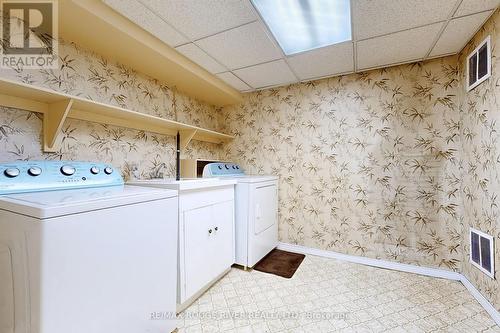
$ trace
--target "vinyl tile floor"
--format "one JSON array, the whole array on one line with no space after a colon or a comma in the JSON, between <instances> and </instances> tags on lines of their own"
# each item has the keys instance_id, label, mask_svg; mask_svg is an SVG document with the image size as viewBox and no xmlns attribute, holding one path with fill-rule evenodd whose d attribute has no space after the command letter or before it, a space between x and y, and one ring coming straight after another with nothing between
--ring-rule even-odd
<instances>
[{"instance_id":1,"label":"vinyl tile floor","mask_svg":"<svg viewBox=\"0 0 500 333\"><path fill-rule=\"evenodd\" d=\"M383 269L308 255L292 278L287 279L253 270L249 271L234 268L196 301L179 315L179 333L206 332L308 332L500 332L500 328L460 282Z\"/></svg>"}]
</instances>

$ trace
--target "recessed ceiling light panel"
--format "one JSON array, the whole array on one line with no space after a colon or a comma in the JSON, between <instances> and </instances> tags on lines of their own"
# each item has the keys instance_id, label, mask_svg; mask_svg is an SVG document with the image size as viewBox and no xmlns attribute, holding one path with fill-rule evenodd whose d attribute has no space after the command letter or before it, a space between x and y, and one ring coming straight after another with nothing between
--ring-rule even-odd
<instances>
[{"instance_id":1,"label":"recessed ceiling light panel","mask_svg":"<svg viewBox=\"0 0 500 333\"><path fill-rule=\"evenodd\" d=\"M286 55L288 55L338 43L351 40L351 27L350 0L252 0L254 5L280 45Z\"/></svg>"}]
</instances>

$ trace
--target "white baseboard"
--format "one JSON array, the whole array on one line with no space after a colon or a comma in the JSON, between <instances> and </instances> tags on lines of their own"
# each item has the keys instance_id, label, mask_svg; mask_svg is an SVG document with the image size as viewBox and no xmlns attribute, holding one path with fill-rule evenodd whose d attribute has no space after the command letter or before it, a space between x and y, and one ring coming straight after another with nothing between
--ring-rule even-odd
<instances>
[{"instance_id":1,"label":"white baseboard","mask_svg":"<svg viewBox=\"0 0 500 333\"><path fill-rule=\"evenodd\" d=\"M388 261L384 260L344 254L336 252L306 247L304 246L280 242L276 248L287 251L324 257L371 266L411 273L434 277L460 281L469 291L472 295L490 315L495 322L500 326L500 314L495 308L471 283L465 276L457 272L440 269L419 266Z\"/></svg>"},{"instance_id":2,"label":"white baseboard","mask_svg":"<svg viewBox=\"0 0 500 333\"><path fill-rule=\"evenodd\" d=\"M406 264L378 259L369 258L360 256L348 255L336 252L305 247L303 246L279 242L278 248L283 250L331 258L366 265L406 272L435 277L459 281L461 280L462 275L459 273L441 269L438 269Z\"/></svg>"},{"instance_id":3,"label":"white baseboard","mask_svg":"<svg viewBox=\"0 0 500 333\"><path fill-rule=\"evenodd\" d=\"M460 281L469 291L472 295L490 315L495 322L500 326L500 314L495 308L478 290L463 274L462 277Z\"/></svg>"}]
</instances>

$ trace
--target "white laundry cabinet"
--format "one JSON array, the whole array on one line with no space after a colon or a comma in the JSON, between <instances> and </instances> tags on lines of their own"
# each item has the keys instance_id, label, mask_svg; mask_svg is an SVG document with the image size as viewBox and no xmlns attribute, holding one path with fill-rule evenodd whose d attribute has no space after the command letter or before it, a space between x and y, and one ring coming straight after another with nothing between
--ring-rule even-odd
<instances>
[{"instance_id":1,"label":"white laundry cabinet","mask_svg":"<svg viewBox=\"0 0 500 333\"><path fill-rule=\"evenodd\" d=\"M133 181L133 185L161 187L178 190L179 195L178 246L177 312L183 310L220 278L229 271L231 266L235 261L235 197L234 180L211 179L198 179L196 180L183 180L177 181L161 180Z\"/></svg>"},{"instance_id":2,"label":"white laundry cabinet","mask_svg":"<svg viewBox=\"0 0 500 333\"><path fill-rule=\"evenodd\" d=\"M224 187L210 188L193 191L181 191L179 195L179 285L179 303L182 304L197 295L229 269L234 262L234 185Z\"/></svg>"}]
</instances>

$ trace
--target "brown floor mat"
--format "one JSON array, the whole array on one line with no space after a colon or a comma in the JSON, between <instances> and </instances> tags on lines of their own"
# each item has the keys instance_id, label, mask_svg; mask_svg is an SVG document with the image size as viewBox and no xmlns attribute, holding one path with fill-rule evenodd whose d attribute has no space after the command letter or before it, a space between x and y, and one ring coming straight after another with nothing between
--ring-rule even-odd
<instances>
[{"instance_id":1,"label":"brown floor mat","mask_svg":"<svg viewBox=\"0 0 500 333\"><path fill-rule=\"evenodd\" d=\"M286 278L291 278L302 262L305 257L305 255L274 249L254 266L255 270L276 275Z\"/></svg>"}]
</instances>

